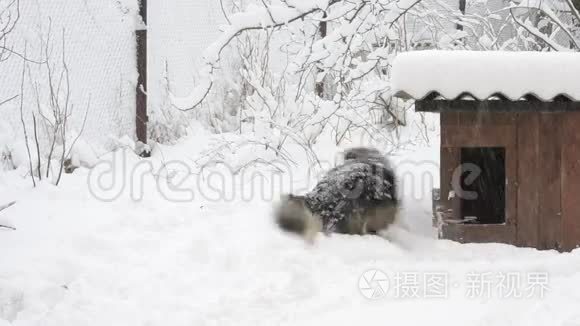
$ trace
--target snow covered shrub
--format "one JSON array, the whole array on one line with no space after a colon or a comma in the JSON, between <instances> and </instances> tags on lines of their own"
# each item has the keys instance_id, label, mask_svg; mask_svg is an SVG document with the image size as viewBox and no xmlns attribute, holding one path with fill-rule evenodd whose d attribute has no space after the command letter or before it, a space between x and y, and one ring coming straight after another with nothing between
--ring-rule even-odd
<instances>
[{"instance_id":1,"label":"snow covered shrub","mask_svg":"<svg viewBox=\"0 0 580 326\"><path fill-rule=\"evenodd\" d=\"M159 107L151 107L147 115L149 115L148 132L149 139L158 143L167 144L173 143L187 133L188 120L192 118L190 114L174 109L169 98L171 90L171 83L168 77L167 65L165 66L163 84L164 92L163 100Z\"/></svg>"},{"instance_id":2,"label":"snow covered shrub","mask_svg":"<svg viewBox=\"0 0 580 326\"><path fill-rule=\"evenodd\" d=\"M0 121L0 171L12 170L16 169L16 166L12 147L14 144L14 139L12 135L12 131L10 127L7 123Z\"/></svg>"},{"instance_id":3,"label":"snow covered shrub","mask_svg":"<svg viewBox=\"0 0 580 326\"><path fill-rule=\"evenodd\" d=\"M14 163L11 150L6 146L2 146L4 147L0 147L0 170L12 170L16 168L16 167Z\"/></svg>"},{"instance_id":4,"label":"snow covered shrub","mask_svg":"<svg viewBox=\"0 0 580 326\"><path fill-rule=\"evenodd\" d=\"M222 68L215 73L214 86L212 89L212 100L206 103L197 117L203 119L213 132L221 133L228 132L235 132L239 130L240 120L240 114L242 109L243 103L242 95L244 91L244 83L240 71L242 63L241 57L235 54L235 48L228 51L227 59L222 60Z\"/></svg>"},{"instance_id":5,"label":"snow covered shrub","mask_svg":"<svg viewBox=\"0 0 580 326\"><path fill-rule=\"evenodd\" d=\"M0 121L0 171L5 170L11 170L15 168L12 156L12 152L9 145L11 141L11 128L6 122Z\"/></svg>"},{"instance_id":6,"label":"snow covered shrub","mask_svg":"<svg viewBox=\"0 0 580 326\"><path fill-rule=\"evenodd\" d=\"M173 144L178 139L186 135L188 125L187 121L189 118L183 118L179 117L181 114L172 110L151 110L149 113L150 121L147 126L149 139L152 141L163 144Z\"/></svg>"},{"instance_id":7,"label":"snow covered shrub","mask_svg":"<svg viewBox=\"0 0 580 326\"><path fill-rule=\"evenodd\" d=\"M227 17L228 23L223 29L222 36L205 52L205 78L201 78L195 90L186 98L173 98L173 104L183 110L203 111L203 105L212 106L210 96L227 59L231 59L233 53L240 57L239 76L234 74L235 99L239 98L239 110L229 111L238 121L228 120L227 114L215 115L214 127L218 131L232 131L218 126L224 121L237 123L235 130L250 137L257 143L279 150L289 142L301 144L306 150L322 140L336 144L361 142L355 137L364 137L365 142L393 149L413 137L402 129L413 129L423 140L428 141L425 116L412 112L413 103L394 99L390 85L390 64L399 52L425 48L477 50L555 50L578 49L576 30L580 17L571 0L562 0L558 2L519 1L494 8L484 0L470 1L464 13L444 0L316 0L265 0L261 1L247 1L241 11ZM420 116L409 119L408 114Z\"/></svg>"},{"instance_id":8,"label":"snow covered shrub","mask_svg":"<svg viewBox=\"0 0 580 326\"><path fill-rule=\"evenodd\" d=\"M196 92L200 97L191 96L187 102L174 103L184 109L200 107L214 85L215 73L226 49L236 46L241 59L240 107L238 126L241 133L250 132L263 139L267 139L272 148L280 149L288 140L309 146L317 142L320 137L328 137L337 145L353 133L366 132L372 138L380 137L376 125L391 120L402 126L404 110L392 110L388 79L389 62L400 49L401 19L405 14L420 10L420 1L409 1L405 2L389 1L370 2L322 1L315 2L307 1L279 2L274 1L248 5L245 11L231 15L223 37L206 52L208 79ZM322 22L329 26L327 35L321 35L319 30ZM324 94L315 94L316 83L324 85Z\"/></svg>"},{"instance_id":9,"label":"snow covered shrub","mask_svg":"<svg viewBox=\"0 0 580 326\"><path fill-rule=\"evenodd\" d=\"M46 180L55 184L59 183L65 168L65 162L77 166L89 166L96 161L94 154L89 145L82 140L81 136L86 125L91 102L89 97L87 103L72 103L70 73L66 59L66 37L63 29L61 42L54 42L53 38L50 21L46 33L41 34L38 46L40 51L38 60L24 60L20 76L19 112L24 145L26 151L28 172L35 186L37 181ZM72 128L72 119L77 119L80 129ZM56 56L53 50L56 45L62 52ZM26 47L22 56L27 57Z\"/></svg>"}]
</instances>

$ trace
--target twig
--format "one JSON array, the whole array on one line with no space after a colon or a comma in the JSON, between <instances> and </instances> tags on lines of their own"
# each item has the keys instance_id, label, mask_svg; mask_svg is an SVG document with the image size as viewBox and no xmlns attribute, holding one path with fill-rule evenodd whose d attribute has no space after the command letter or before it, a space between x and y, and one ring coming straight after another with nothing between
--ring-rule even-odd
<instances>
[{"instance_id":1,"label":"twig","mask_svg":"<svg viewBox=\"0 0 580 326\"><path fill-rule=\"evenodd\" d=\"M284 26L299 20L303 19L311 14L325 10L316 6L315 8L302 12L281 22L275 22L272 15L271 17L273 21L271 24L261 24L259 25L242 27L227 36L225 40L221 41L217 51L217 61L211 61L205 62L209 69L209 75L211 76L215 69L215 64L217 64L222 53L227 46L238 36L245 32L255 30L264 30L273 29ZM186 109L178 108L182 111L189 111L195 109L204 102L213 87L213 81L210 81L203 92L203 96ZM342 0L328 0L328 7L340 2Z\"/></svg>"},{"instance_id":2,"label":"twig","mask_svg":"<svg viewBox=\"0 0 580 326\"><path fill-rule=\"evenodd\" d=\"M527 25L526 23L518 19L514 14L512 9L509 10L510 14L512 18L516 23L527 31L539 40L543 41L546 44L552 49L556 51L562 51L562 47L556 44L554 44L553 40L550 39L545 35L538 31L535 27Z\"/></svg>"},{"instance_id":3,"label":"twig","mask_svg":"<svg viewBox=\"0 0 580 326\"><path fill-rule=\"evenodd\" d=\"M40 145L38 138L37 132L37 128L36 117L33 111L32 115L33 119L33 127L35 144L36 148L37 158L37 171L39 180L42 180L41 167Z\"/></svg>"},{"instance_id":4,"label":"twig","mask_svg":"<svg viewBox=\"0 0 580 326\"><path fill-rule=\"evenodd\" d=\"M386 112L392 117L395 122L396 125L406 126L406 123L400 119L396 115L390 108L388 103L381 97L379 97L384 107Z\"/></svg>"},{"instance_id":5,"label":"twig","mask_svg":"<svg viewBox=\"0 0 580 326\"><path fill-rule=\"evenodd\" d=\"M265 0L261 0L261 1L267 12L272 22L272 23L276 23L275 18L274 18L272 13L269 7L266 3Z\"/></svg>"},{"instance_id":6,"label":"twig","mask_svg":"<svg viewBox=\"0 0 580 326\"><path fill-rule=\"evenodd\" d=\"M20 97L20 117L23 128L25 143L27 149L27 153L29 162L29 171L31 175L32 182L34 187L36 187L36 182L34 177L32 161L31 156L30 145L29 147L28 137L25 120L24 119L23 107L24 105L23 101L24 95L24 83L26 68L26 62L24 62L22 72L21 78ZM25 49L24 53L26 54L27 44L25 41Z\"/></svg>"},{"instance_id":7,"label":"twig","mask_svg":"<svg viewBox=\"0 0 580 326\"><path fill-rule=\"evenodd\" d=\"M69 111L70 89L70 77L68 65L66 61L65 33L65 29L63 27L62 34L62 62L64 69L64 75L66 79L66 83L67 91L65 101L64 116L63 116L61 132L62 142L62 154L60 160L60 164L58 176L55 184L58 185L62 176L64 166L66 151L66 136L68 120ZM83 128L86 121L83 122ZM89 106L90 104L90 98L89 100ZM86 119L86 114L84 118Z\"/></svg>"},{"instance_id":8,"label":"twig","mask_svg":"<svg viewBox=\"0 0 580 326\"><path fill-rule=\"evenodd\" d=\"M570 9L572 13L576 18L577 19L579 24L580 24L580 11L577 9L572 1L573 0L566 0L567 3L570 8Z\"/></svg>"},{"instance_id":9,"label":"twig","mask_svg":"<svg viewBox=\"0 0 580 326\"><path fill-rule=\"evenodd\" d=\"M231 25L231 22L226 11L224 7L223 0L219 0L220 2L220 4L221 10L225 20Z\"/></svg>"},{"instance_id":10,"label":"twig","mask_svg":"<svg viewBox=\"0 0 580 326\"><path fill-rule=\"evenodd\" d=\"M0 101L0 106L1 106L19 97L19 95L16 95L8 99L1 102Z\"/></svg>"},{"instance_id":11,"label":"twig","mask_svg":"<svg viewBox=\"0 0 580 326\"><path fill-rule=\"evenodd\" d=\"M74 147L76 143L81 136L85 128L87 120L88 114L90 108L91 102L91 95L89 95L89 97L86 110L85 111L85 115L83 119L83 123L82 124L81 129L76 137L71 144L67 153L65 157L68 158L69 158Z\"/></svg>"},{"instance_id":12,"label":"twig","mask_svg":"<svg viewBox=\"0 0 580 326\"><path fill-rule=\"evenodd\" d=\"M0 212L12 206L16 203L16 201L12 201L12 202L7 203L9 204L0 205Z\"/></svg>"}]
</instances>

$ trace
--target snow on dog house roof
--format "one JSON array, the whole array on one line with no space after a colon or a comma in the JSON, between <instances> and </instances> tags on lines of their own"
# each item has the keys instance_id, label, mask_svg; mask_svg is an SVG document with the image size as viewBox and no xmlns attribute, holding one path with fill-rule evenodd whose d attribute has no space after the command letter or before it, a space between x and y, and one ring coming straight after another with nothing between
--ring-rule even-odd
<instances>
[{"instance_id":1,"label":"snow on dog house roof","mask_svg":"<svg viewBox=\"0 0 580 326\"><path fill-rule=\"evenodd\" d=\"M511 100L514 104L523 99L538 99L545 103L539 109L551 110L555 107L548 104L558 102L568 102L564 105L560 105L558 109L565 110L580 110L580 53L566 52L540 52L460 51L430 51L405 52L397 56L393 64L392 75L393 88L396 96L421 100L431 100L442 97L450 102L468 98L488 102L506 102L504 101L484 101L494 99ZM526 109L530 104L520 103L519 107ZM468 106L481 108L481 104ZM492 105L500 110L499 105Z\"/></svg>"}]
</instances>

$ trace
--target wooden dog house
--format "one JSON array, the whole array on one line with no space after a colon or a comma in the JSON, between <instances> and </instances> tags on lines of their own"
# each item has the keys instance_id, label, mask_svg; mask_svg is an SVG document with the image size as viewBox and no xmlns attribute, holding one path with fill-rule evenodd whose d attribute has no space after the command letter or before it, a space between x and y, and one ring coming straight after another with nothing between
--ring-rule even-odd
<instances>
[{"instance_id":1,"label":"wooden dog house","mask_svg":"<svg viewBox=\"0 0 580 326\"><path fill-rule=\"evenodd\" d=\"M440 237L461 242L498 242L543 249L571 250L580 246L580 53L530 53L421 51L399 55L393 66L393 84L397 96L415 99L415 111L439 113L441 130L440 157L440 195L434 204L436 219Z\"/></svg>"}]
</instances>

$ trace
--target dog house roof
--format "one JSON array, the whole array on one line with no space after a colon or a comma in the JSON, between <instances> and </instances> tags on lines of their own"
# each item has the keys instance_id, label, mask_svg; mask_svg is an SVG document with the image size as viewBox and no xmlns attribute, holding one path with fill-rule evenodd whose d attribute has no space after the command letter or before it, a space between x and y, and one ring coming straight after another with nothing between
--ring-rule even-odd
<instances>
[{"instance_id":1,"label":"dog house roof","mask_svg":"<svg viewBox=\"0 0 580 326\"><path fill-rule=\"evenodd\" d=\"M566 52L526 52L482 51L442 51L430 50L403 53L397 56L393 64L392 75L392 84L396 96L418 100L440 96L448 100L461 99L467 96L477 100L486 100L494 97L515 101L525 98L534 97L545 102L564 99L580 103L580 53Z\"/></svg>"}]
</instances>

